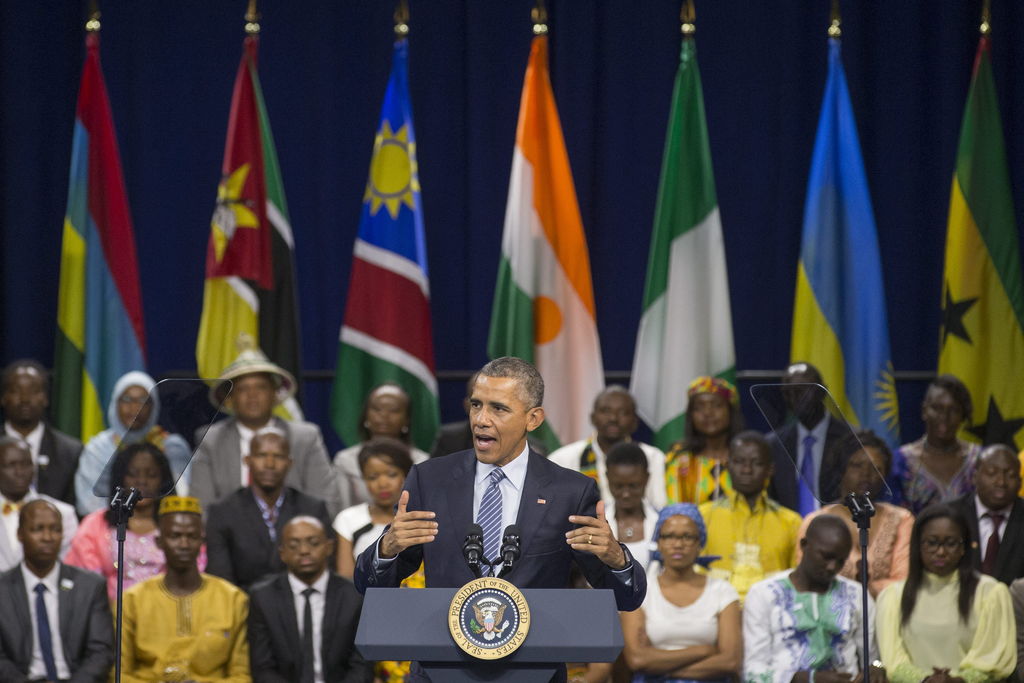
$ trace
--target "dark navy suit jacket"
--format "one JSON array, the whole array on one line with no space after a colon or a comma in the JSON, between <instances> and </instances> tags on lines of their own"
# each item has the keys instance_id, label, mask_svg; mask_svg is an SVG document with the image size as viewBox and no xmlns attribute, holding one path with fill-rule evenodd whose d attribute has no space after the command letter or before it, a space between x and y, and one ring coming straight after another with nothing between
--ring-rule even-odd
<instances>
[{"instance_id":1,"label":"dark navy suit jacket","mask_svg":"<svg viewBox=\"0 0 1024 683\"><path fill-rule=\"evenodd\" d=\"M600 498L595 481L581 474L558 466L531 450L517 520L521 535L521 558L504 578L520 588L568 588L571 563L575 562L594 588L614 590L619 610L630 611L640 606L646 594L646 579L643 569L622 546L630 565L628 585L594 555L573 550L566 542L565 533L574 527L568 520L569 515L595 516L596 505ZM357 558L354 580L361 593L369 587L396 587L424 561L427 587L459 587L475 578L465 563L461 549L468 527L474 520L473 502L476 459L474 451L468 450L416 464L408 475L405 487L410 493L408 510L428 510L436 513L439 533L433 542L407 548L393 561L374 570L375 543Z\"/></svg>"}]
</instances>

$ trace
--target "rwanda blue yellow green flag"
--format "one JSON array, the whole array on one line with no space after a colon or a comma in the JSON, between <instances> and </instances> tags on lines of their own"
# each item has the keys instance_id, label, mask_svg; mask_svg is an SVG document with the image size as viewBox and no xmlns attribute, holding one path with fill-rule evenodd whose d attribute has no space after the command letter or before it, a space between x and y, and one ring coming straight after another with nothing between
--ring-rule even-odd
<instances>
[{"instance_id":1,"label":"rwanda blue yellow green flag","mask_svg":"<svg viewBox=\"0 0 1024 683\"><path fill-rule=\"evenodd\" d=\"M798 269L791 347L791 360L811 362L819 368L826 385L849 420L874 431L892 445L899 443L897 401L892 368L883 282L874 217L861 154L857 130L842 64L839 40L833 37L830 41L829 69L811 164Z\"/></svg>"}]
</instances>

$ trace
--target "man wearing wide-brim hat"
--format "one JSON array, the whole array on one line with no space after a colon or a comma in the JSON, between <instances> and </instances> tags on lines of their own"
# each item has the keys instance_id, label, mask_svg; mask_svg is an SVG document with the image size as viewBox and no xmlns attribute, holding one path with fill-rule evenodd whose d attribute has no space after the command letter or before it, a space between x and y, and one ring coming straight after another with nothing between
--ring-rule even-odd
<instances>
[{"instance_id":1,"label":"man wearing wide-brim hat","mask_svg":"<svg viewBox=\"0 0 1024 683\"><path fill-rule=\"evenodd\" d=\"M243 460L248 453L252 438L262 431L268 430L282 433L287 437L292 463L285 484L311 496L324 500L332 517L340 511L339 489L319 427L311 423L297 420L287 421L273 415L274 408L294 395L295 381L291 374L270 361L248 336L239 340L240 355L223 372L210 392L210 400L218 409L232 416L212 425L200 443L192 468L191 493L199 498L205 508L249 483L248 470Z\"/></svg>"}]
</instances>

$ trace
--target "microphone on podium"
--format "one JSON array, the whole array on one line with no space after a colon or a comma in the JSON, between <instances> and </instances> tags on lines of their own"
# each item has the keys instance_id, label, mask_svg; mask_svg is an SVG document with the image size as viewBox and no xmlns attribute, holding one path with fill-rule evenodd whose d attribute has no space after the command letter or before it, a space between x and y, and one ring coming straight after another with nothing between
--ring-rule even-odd
<instances>
[{"instance_id":1,"label":"microphone on podium","mask_svg":"<svg viewBox=\"0 0 1024 683\"><path fill-rule=\"evenodd\" d=\"M483 555L483 532L481 526L474 523L469 525L465 539L462 548L463 555L468 566L476 578L481 577L481 559Z\"/></svg>"},{"instance_id":2,"label":"microphone on podium","mask_svg":"<svg viewBox=\"0 0 1024 683\"><path fill-rule=\"evenodd\" d=\"M515 524L510 524L504 530L500 552L502 567L498 578L503 577L513 570L514 565L519 558L521 553L519 527Z\"/></svg>"}]
</instances>

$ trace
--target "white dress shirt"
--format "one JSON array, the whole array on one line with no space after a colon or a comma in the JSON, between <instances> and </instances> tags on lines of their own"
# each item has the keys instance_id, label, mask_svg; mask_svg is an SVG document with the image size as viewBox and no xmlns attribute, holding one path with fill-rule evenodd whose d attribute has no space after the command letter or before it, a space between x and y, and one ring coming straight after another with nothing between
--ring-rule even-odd
<instances>
[{"instance_id":1,"label":"white dress shirt","mask_svg":"<svg viewBox=\"0 0 1024 683\"><path fill-rule=\"evenodd\" d=\"M58 678L62 680L70 678L71 673L64 657L63 645L60 630L58 603L58 591L63 587L59 585L60 562L57 562L48 574L41 579L27 569L24 563L20 564L29 605L32 634L32 659L28 674L29 679L46 679L47 675L38 636L38 628L35 586L41 582L48 588L43 596L51 635L52 650Z\"/></svg>"},{"instance_id":2,"label":"white dress shirt","mask_svg":"<svg viewBox=\"0 0 1024 683\"><path fill-rule=\"evenodd\" d=\"M329 573L326 569L317 580L310 585L302 581L289 572L288 579L293 595L299 635L301 641L303 634L305 605L306 599L302 592L308 588L312 588L316 591L311 594L309 599L312 613L314 670L314 683L324 683L322 660L322 629L325 610L326 591L329 577Z\"/></svg>"},{"instance_id":3,"label":"white dress shirt","mask_svg":"<svg viewBox=\"0 0 1024 683\"><path fill-rule=\"evenodd\" d=\"M240 439L240 467L241 479L240 484L243 488L249 485L249 469L245 462L245 458L249 453L251 441L253 437L257 432L244 426L240 421L236 421L236 425Z\"/></svg>"},{"instance_id":4,"label":"white dress shirt","mask_svg":"<svg viewBox=\"0 0 1024 683\"><path fill-rule=\"evenodd\" d=\"M6 434L11 437L24 441L28 444L31 454L31 458L34 466L38 469L41 444L44 431L44 425L41 420L34 429L27 435L23 435L13 427L9 421L5 421L4 425Z\"/></svg>"}]
</instances>

